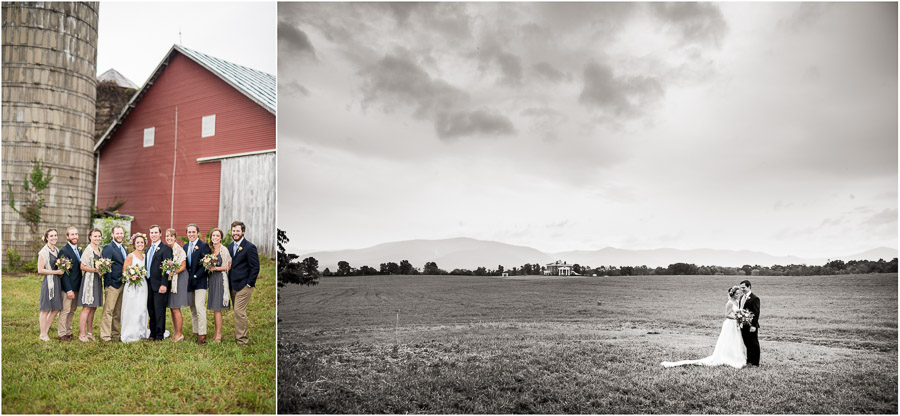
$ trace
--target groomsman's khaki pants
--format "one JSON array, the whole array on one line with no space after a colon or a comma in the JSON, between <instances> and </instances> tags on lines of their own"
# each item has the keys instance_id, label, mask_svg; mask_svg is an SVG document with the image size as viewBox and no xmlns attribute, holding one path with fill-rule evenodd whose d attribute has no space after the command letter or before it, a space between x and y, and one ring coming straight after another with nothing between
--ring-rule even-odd
<instances>
[{"instance_id":1,"label":"groomsman's khaki pants","mask_svg":"<svg viewBox=\"0 0 900 416\"><path fill-rule=\"evenodd\" d=\"M67 292L61 291L63 304L62 309L58 318L58 323L57 327L58 331L58 336L61 337L69 335L72 335L72 326L78 299L79 292L74 292L74 298L70 299L68 297Z\"/></svg>"},{"instance_id":2,"label":"groomsman's khaki pants","mask_svg":"<svg viewBox=\"0 0 900 416\"><path fill-rule=\"evenodd\" d=\"M247 309L254 289L250 286L246 286L238 292L231 290L231 299L234 306L234 323L236 340L238 344L249 344L249 330L248 332L249 321L247 315Z\"/></svg>"},{"instance_id":3,"label":"groomsman's khaki pants","mask_svg":"<svg viewBox=\"0 0 900 416\"><path fill-rule=\"evenodd\" d=\"M193 303L190 308L192 317L192 326L193 324L192 333L199 335L207 335L207 289L198 289L193 292Z\"/></svg>"},{"instance_id":4,"label":"groomsman's khaki pants","mask_svg":"<svg viewBox=\"0 0 900 416\"><path fill-rule=\"evenodd\" d=\"M120 338L122 296L124 285L118 289L109 286L105 287L105 298L102 315L100 336L102 341L114 341Z\"/></svg>"}]
</instances>

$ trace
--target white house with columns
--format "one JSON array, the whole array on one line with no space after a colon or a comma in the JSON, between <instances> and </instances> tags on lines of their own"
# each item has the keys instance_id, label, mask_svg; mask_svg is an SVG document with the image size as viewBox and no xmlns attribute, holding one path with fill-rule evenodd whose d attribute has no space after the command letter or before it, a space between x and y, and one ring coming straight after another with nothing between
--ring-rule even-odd
<instances>
[{"instance_id":1,"label":"white house with columns","mask_svg":"<svg viewBox=\"0 0 900 416\"><path fill-rule=\"evenodd\" d=\"M545 269L543 274L546 276L565 276L576 275L573 271L572 265L568 265L566 261L558 260L556 262L545 265Z\"/></svg>"}]
</instances>

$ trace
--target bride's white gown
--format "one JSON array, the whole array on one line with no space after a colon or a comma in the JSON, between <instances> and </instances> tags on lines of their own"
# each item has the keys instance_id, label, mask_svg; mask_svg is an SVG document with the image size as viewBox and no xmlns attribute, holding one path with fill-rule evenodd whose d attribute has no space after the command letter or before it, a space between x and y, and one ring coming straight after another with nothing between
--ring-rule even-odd
<instances>
[{"instance_id":1,"label":"bride's white gown","mask_svg":"<svg viewBox=\"0 0 900 416\"><path fill-rule=\"evenodd\" d=\"M149 325L149 315L147 307L148 291L148 282L145 280L143 284L139 286L134 286L126 283L122 295L121 326L120 338L123 343L132 342L148 338L150 334ZM131 264L143 264L143 260L138 259L131 253L132 260Z\"/></svg>"},{"instance_id":2,"label":"bride's white gown","mask_svg":"<svg viewBox=\"0 0 900 416\"><path fill-rule=\"evenodd\" d=\"M662 362L663 367L672 367L686 365L696 365L713 366L726 365L738 368L743 368L746 364L746 350L740 330L735 319L729 318L723 322L721 331L712 355L702 359L694 360L686 360L674 362ZM729 299L725 309L730 311L729 316L733 317L735 312L739 310L739 306Z\"/></svg>"}]
</instances>

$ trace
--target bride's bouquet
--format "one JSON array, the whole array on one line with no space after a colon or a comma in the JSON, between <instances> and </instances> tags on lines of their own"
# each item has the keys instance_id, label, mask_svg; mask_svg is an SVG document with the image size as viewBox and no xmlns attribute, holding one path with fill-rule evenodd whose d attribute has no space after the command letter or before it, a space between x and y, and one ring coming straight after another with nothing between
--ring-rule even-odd
<instances>
[{"instance_id":1,"label":"bride's bouquet","mask_svg":"<svg viewBox=\"0 0 900 416\"><path fill-rule=\"evenodd\" d=\"M174 260L169 259L163 261L160 267L163 273L169 276L174 276L175 272L178 267Z\"/></svg>"},{"instance_id":2,"label":"bride's bouquet","mask_svg":"<svg viewBox=\"0 0 900 416\"><path fill-rule=\"evenodd\" d=\"M94 265L97 270L99 275L102 276L110 272L112 264L112 260L108 258L101 258L94 261Z\"/></svg>"},{"instance_id":3,"label":"bride's bouquet","mask_svg":"<svg viewBox=\"0 0 900 416\"><path fill-rule=\"evenodd\" d=\"M122 275L124 282L130 285L134 286L138 286L142 285L146 275L147 275L147 271L145 267L141 265L132 265L124 270Z\"/></svg>"},{"instance_id":4,"label":"bride's bouquet","mask_svg":"<svg viewBox=\"0 0 900 416\"><path fill-rule=\"evenodd\" d=\"M746 309L741 309L735 312L735 318L740 328L746 325L751 325L752 321L754 317L754 314Z\"/></svg>"},{"instance_id":5,"label":"bride's bouquet","mask_svg":"<svg viewBox=\"0 0 900 416\"><path fill-rule=\"evenodd\" d=\"M63 270L65 274L66 273L72 268L72 262L69 258L62 256L57 259L55 264L59 270Z\"/></svg>"},{"instance_id":6,"label":"bride's bouquet","mask_svg":"<svg viewBox=\"0 0 900 416\"><path fill-rule=\"evenodd\" d=\"M218 259L214 254L211 253L204 256L201 260L201 265L210 273L214 267L217 267Z\"/></svg>"}]
</instances>

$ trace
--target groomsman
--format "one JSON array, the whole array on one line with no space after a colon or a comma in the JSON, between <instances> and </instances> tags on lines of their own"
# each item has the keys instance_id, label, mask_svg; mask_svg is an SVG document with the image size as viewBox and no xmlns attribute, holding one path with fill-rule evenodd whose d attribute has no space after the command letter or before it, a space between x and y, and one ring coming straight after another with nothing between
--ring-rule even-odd
<instances>
[{"instance_id":1,"label":"groomsman","mask_svg":"<svg viewBox=\"0 0 900 416\"><path fill-rule=\"evenodd\" d=\"M207 326L206 303L208 287L208 272L201 264L201 259L206 255L212 253L209 245L199 239L199 227L195 224L189 224L186 229L186 233L189 240L183 247L187 256L187 269L189 273L188 289L193 295L193 301L190 307L193 325L192 332L197 336L196 343L201 345L206 343Z\"/></svg>"},{"instance_id":2,"label":"groomsman","mask_svg":"<svg viewBox=\"0 0 900 416\"><path fill-rule=\"evenodd\" d=\"M232 302L234 309L234 322L236 340L238 344L244 345L249 343L249 338L247 308L256 283L259 272L259 259L256 246L243 238L245 230L245 223L235 220L231 225L231 232L233 241L229 247L232 258L231 269L229 276Z\"/></svg>"},{"instance_id":3,"label":"groomsman","mask_svg":"<svg viewBox=\"0 0 900 416\"><path fill-rule=\"evenodd\" d=\"M61 276L62 295L63 306L58 318L58 339L62 341L72 341L73 337L72 330L72 325L76 307L78 294L81 285L82 275L80 268L80 255L78 247L79 235L77 228L73 226L69 226L66 231L66 235L67 243L60 250L60 255L68 258L72 263L72 268Z\"/></svg>"},{"instance_id":4,"label":"groomsman","mask_svg":"<svg viewBox=\"0 0 900 416\"><path fill-rule=\"evenodd\" d=\"M112 229L112 236L113 240L102 249L101 256L112 260L111 270L103 278L105 300L103 307L100 336L102 341L113 342L120 339L122 298L122 270L127 253L123 243L124 239L124 228L116 224Z\"/></svg>"},{"instance_id":5,"label":"groomsman","mask_svg":"<svg viewBox=\"0 0 900 416\"><path fill-rule=\"evenodd\" d=\"M164 274L160 267L164 260L172 260L174 256L171 248L166 244L161 244L160 238L162 233L160 226L154 224L149 228L150 245L146 248L145 265L148 271L148 293L147 306L150 319L150 340L162 341L164 339L166 316L166 308L168 301L168 289L170 282L168 274Z\"/></svg>"}]
</instances>

